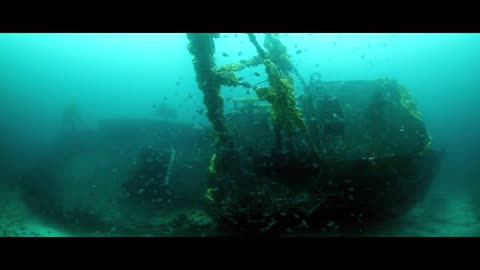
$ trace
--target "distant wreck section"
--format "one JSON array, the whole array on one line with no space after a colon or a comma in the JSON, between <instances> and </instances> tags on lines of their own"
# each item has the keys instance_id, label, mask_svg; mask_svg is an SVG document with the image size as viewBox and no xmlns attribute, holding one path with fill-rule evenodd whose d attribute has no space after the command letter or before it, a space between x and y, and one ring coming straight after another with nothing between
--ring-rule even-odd
<instances>
[{"instance_id":1,"label":"distant wreck section","mask_svg":"<svg viewBox=\"0 0 480 270\"><path fill-rule=\"evenodd\" d=\"M124 118L104 120L100 123L99 129L86 133L70 133L60 138L31 171L25 173L20 184L24 201L34 213L55 223L63 228L84 234L96 232L100 235L171 235L177 233L186 234L211 229L213 223L201 209L205 187L205 177L211 151L211 143L208 131L185 123L161 121L150 119L134 119Z\"/></svg>"}]
</instances>

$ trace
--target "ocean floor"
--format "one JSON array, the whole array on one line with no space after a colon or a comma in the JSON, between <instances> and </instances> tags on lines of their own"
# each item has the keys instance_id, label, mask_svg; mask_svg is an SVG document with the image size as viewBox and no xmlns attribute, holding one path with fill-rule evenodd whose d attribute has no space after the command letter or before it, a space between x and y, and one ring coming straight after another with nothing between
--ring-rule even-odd
<instances>
[{"instance_id":1,"label":"ocean floor","mask_svg":"<svg viewBox=\"0 0 480 270\"><path fill-rule=\"evenodd\" d=\"M388 223L378 230L372 229L371 236L426 237L459 237L480 236L480 190L477 182L478 176L478 170L464 170L458 171L447 168L443 168L439 173L428 193L425 198L410 210L406 215Z\"/></svg>"},{"instance_id":2,"label":"ocean floor","mask_svg":"<svg viewBox=\"0 0 480 270\"><path fill-rule=\"evenodd\" d=\"M419 237L457 237L480 236L480 216L478 212L478 207L473 206L473 201L467 196L461 194L449 195L441 193L432 193L423 201L409 211L406 215L395 220L387 223L377 230L372 227L368 236Z\"/></svg>"},{"instance_id":3,"label":"ocean floor","mask_svg":"<svg viewBox=\"0 0 480 270\"><path fill-rule=\"evenodd\" d=\"M480 206L473 196L466 195L465 191L459 190L448 192L441 188L434 186L424 200L411 209L406 215L391 221L366 228L357 236L404 237L457 237L480 236ZM48 224L31 214L20 198L18 190L12 190L2 186L0 190L0 236L7 237L55 237L78 236L121 236L113 232L103 235L94 232L81 234L68 232L59 227Z\"/></svg>"},{"instance_id":4,"label":"ocean floor","mask_svg":"<svg viewBox=\"0 0 480 270\"><path fill-rule=\"evenodd\" d=\"M57 237L72 236L60 228L56 228L48 225L44 222L38 219L33 217L21 199L18 190L13 190L1 184L0 189L0 236L7 237Z\"/></svg>"}]
</instances>

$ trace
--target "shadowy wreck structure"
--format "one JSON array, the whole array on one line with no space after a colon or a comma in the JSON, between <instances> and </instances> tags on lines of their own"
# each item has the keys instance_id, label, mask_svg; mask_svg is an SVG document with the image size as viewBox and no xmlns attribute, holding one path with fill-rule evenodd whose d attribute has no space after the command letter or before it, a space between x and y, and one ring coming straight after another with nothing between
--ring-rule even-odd
<instances>
[{"instance_id":1,"label":"shadowy wreck structure","mask_svg":"<svg viewBox=\"0 0 480 270\"><path fill-rule=\"evenodd\" d=\"M176 111L165 103L153 107L164 119L107 119L101 122L98 129L85 132L77 130L63 134L33 170L23 175L21 185L23 198L32 211L67 229L96 232L100 235L227 235L238 234L259 235L312 234L317 235L358 232L369 223L399 216L422 198L434 178L441 156L432 149L432 142L424 123L408 90L396 81L382 79L370 81L323 81L318 73L314 73L305 81L293 65L287 50L277 34L266 34L260 43L255 34L246 34L256 53L252 58L218 67L215 62L215 42L219 34L188 34L188 52L192 55L197 84L202 93L211 127L204 128L176 120ZM255 94L254 98L223 100L221 86L244 88ZM254 85L237 76L237 72L254 67L264 69L265 81ZM232 102L231 110L224 109L224 102ZM295 86L294 77L299 84Z\"/></svg>"},{"instance_id":2,"label":"shadowy wreck structure","mask_svg":"<svg viewBox=\"0 0 480 270\"><path fill-rule=\"evenodd\" d=\"M307 83L291 63L286 47L275 34L265 34L264 49L253 34L248 34L250 41L259 54L251 59L216 68L213 56L215 51L214 34L188 34L190 51L192 55L199 88L203 91L205 104L215 132L216 148L209 167L210 179L205 197L211 202L211 212L223 230L259 234L313 231L333 231L339 228L358 228L366 222L400 215L422 197L434 177L439 158L431 149L431 140L415 104L406 88L392 80L323 82L318 74L313 74ZM257 99L235 100L235 111L227 115L223 114L223 100L220 90L221 85L234 86L241 85L255 91ZM235 72L262 64L268 77L268 87L255 87L241 81L235 76ZM303 94L296 98L293 85L293 74L298 77L304 88Z\"/></svg>"}]
</instances>

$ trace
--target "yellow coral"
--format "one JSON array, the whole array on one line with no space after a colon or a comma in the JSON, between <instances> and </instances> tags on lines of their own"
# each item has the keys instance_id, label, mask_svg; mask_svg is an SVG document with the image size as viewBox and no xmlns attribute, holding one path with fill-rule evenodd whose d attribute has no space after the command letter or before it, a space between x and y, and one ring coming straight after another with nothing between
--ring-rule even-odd
<instances>
[{"instance_id":1,"label":"yellow coral","mask_svg":"<svg viewBox=\"0 0 480 270\"><path fill-rule=\"evenodd\" d=\"M287 52L287 47L281 43L279 34L265 34L264 45L268 52L268 58L276 64L284 75L290 73L293 69L293 65L291 61L290 57Z\"/></svg>"},{"instance_id":2,"label":"yellow coral","mask_svg":"<svg viewBox=\"0 0 480 270\"><path fill-rule=\"evenodd\" d=\"M401 99L400 100L402 105L407 109L410 114L419 120L422 120L422 115L417 109L416 103L415 102L412 98L410 93L409 92L405 87L401 86L398 87Z\"/></svg>"},{"instance_id":3,"label":"yellow coral","mask_svg":"<svg viewBox=\"0 0 480 270\"><path fill-rule=\"evenodd\" d=\"M294 126L296 126L305 132L307 129L301 113L298 109L296 105L293 86L291 78L282 75L278 67L273 62L268 59L265 59L265 64L269 82L272 87L265 89L260 89L259 99L264 99L272 103L273 118L281 122L285 127L288 132L291 132Z\"/></svg>"},{"instance_id":4,"label":"yellow coral","mask_svg":"<svg viewBox=\"0 0 480 270\"><path fill-rule=\"evenodd\" d=\"M211 188L208 188L206 194L204 195L206 199L212 202L215 202L214 197L214 195L215 189Z\"/></svg>"},{"instance_id":5,"label":"yellow coral","mask_svg":"<svg viewBox=\"0 0 480 270\"><path fill-rule=\"evenodd\" d=\"M216 154L213 154L211 158L209 168L208 166L209 173L213 175L214 174L216 174Z\"/></svg>"},{"instance_id":6,"label":"yellow coral","mask_svg":"<svg viewBox=\"0 0 480 270\"><path fill-rule=\"evenodd\" d=\"M429 133L427 133L429 138L428 137L428 142L425 146L424 149L418 154L422 155L431 150L432 143L432 139Z\"/></svg>"},{"instance_id":7,"label":"yellow coral","mask_svg":"<svg viewBox=\"0 0 480 270\"><path fill-rule=\"evenodd\" d=\"M204 94L204 103L207 109L207 116L213 126L215 133L215 140L218 146L225 148L229 147L230 139L224 117L223 108L223 98L220 93L222 83L235 83L236 81L235 75L231 76L230 72L225 72L225 74L219 74L214 61L215 44L213 38L217 38L218 34L186 34L189 41L188 49L193 56L193 63L196 74L197 83L200 89Z\"/></svg>"}]
</instances>

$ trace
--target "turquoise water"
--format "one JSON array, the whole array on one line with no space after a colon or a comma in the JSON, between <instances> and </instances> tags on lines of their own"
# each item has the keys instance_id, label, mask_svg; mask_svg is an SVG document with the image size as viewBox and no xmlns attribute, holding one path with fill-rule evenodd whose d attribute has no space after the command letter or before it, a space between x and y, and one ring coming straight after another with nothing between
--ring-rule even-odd
<instances>
[{"instance_id":1,"label":"turquoise water","mask_svg":"<svg viewBox=\"0 0 480 270\"><path fill-rule=\"evenodd\" d=\"M6 193L0 206L10 211L1 211L4 224L16 220L9 233L27 231L44 235L72 235L60 226L50 228L26 209L15 184L55 143L61 132L65 106L74 103L81 113L80 130L95 130L101 120L119 118L144 118L161 119L152 106L163 103L175 109L174 121L194 127L210 128L210 124L206 116L202 93L197 86L191 56L187 49L188 40L184 33L77 34L73 33L57 34L4 34L0 35L0 148L2 192ZM425 201L420 203L398 224L372 231L372 235L455 236L479 235L477 211L480 204L475 198L480 190L479 177L480 125L480 90L480 34L443 33L429 34L385 33L381 34L349 33L280 34L281 40L287 47L294 65L306 79L315 71L326 81L367 80L387 78L399 81L410 90L436 147L449 153ZM222 33L216 41L215 61L218 67L252 57L257 53L245 34ZM267 79L261 66L236 73L253 85ZM256 95L240 87L222 87L222 94L225 100L252 97ZM294 85L298 95L303 93L301 85L297 79ZM233 104L225 102L226 113L233 109ZM259 42L263 45L263 35L258 34ZM8 213L16 213L16 219L12 219Z\"/></svg>"}]
</instances>

